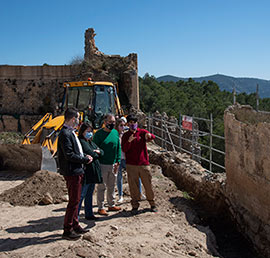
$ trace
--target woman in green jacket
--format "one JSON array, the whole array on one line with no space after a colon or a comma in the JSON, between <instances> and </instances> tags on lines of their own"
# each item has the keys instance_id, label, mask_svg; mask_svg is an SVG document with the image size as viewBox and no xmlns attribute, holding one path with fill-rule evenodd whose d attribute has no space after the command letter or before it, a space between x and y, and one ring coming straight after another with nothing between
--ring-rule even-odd
<instances>
[{"instance_id":1,"label":"woman in green jacket","mask_svg":"<svg viewBox=\"0 0 270 258\"><path fill-rule=\"evenodd\" d=\"M98 147L92 140L93 130L92 126L88 123L83 123L80 128L78 137L79 139L84 153L92 156L93 160L90 164L85 165L85 172L81 194L81 196L78 211L78 215L79 215L83 199L84 200L85 212L85 219L90 220L97 220L98 218L94 216L92 202L94 189L96 183L101 183L103 182L100 168L99 157L104 154L103 150Z\"/></svg>"}]
</instances>

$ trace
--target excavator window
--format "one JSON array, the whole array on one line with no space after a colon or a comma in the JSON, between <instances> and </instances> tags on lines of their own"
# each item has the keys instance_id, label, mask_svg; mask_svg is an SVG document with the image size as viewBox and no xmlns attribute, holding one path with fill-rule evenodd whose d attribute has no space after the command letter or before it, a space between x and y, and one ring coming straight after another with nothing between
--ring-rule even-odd
<instances>
[{"instance_id":1,"label":"excavator window","mask_svg":"<svg viewBox=\"0 0 270 258\"><path fill-rule=\"evenodd\" d=\"M78 90L74 88L75 89L69 89L68 92L68 108L71 107L76 107L78 92Z\"/></svg>"},{"instance_id":2,"label":"excavator window","mask_svg":"<svg viewBox=\"0 0 270 258\"><path fill-rule=\"evenodd\" d=\"M78 99L78 104L77 106L78 110L84 110L88 108L92 103L93 96L93 92L92 88L82 88L81 90L80 88Z\"/></svg>"},{"instance_id":3,"label":"excavator window","mask_svg":"<svg viewBox=\"0 0 270 258\"><path fill-rule=\"evenodd\" d=\"M95 129L101 127L103 120L105 114L111 113L115 114L115 107L114 100L113 87L104 85L96 85L95 88L95 98L94 105L95 119L93 124Z\"/></svg>"},{"instance_id":4,"label":"excavator window","mask_svg":"<svg viewBox=\"0 0 270 258\"><path fill-rule=\"evenodd\" d=\"M82 87L79 88L75 87L77 88L70 88L68 91L68 107L75 107L80 111L84 111L92 104L93 94L93 89L89 87L82 88Z\"/></svg>"}]
</instances>

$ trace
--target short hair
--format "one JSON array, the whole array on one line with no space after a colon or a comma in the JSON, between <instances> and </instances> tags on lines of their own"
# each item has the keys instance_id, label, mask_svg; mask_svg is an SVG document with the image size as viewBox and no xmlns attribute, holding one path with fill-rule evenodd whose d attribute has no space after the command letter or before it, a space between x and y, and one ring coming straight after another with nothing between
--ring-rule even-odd
<instances>
[{"instance_id":1,"label":"short hair","mask_svg":"<svg viewBox=\"0 0 270 258\"><path fill-rule=\"evenodd\" d=\"M78 113L78 110L76 108L72 107L71 108L67 108L64 114L64 117L66 121L68 121L72 119L73 117L77 117Z\"/></svg>"},{"instance_id":2,"label":"short hair","mask_svg":"<svg viewBox=\"0 0 270 258\"><path fill-rule=\"evenodd\" d=\"M131 121L137 122L138 121L137 117L133 114L129 114L127 117L127 122L129 123Z\"/></svg>"},{"instance_id":3,"label":"short hair","mask_svg":"<svg viewBox=\"0 0 270 258\"><path fill-rule=\"evenodd\" d=\"M117 119L115 126L115 128L119 133L118 129L120 128L118 128L121 123L124 123L125 125L125 121L122 120L124 119L119 118L121 119Z\"/></svg>"},{"instance_id":4,"label":"short hair","mask_svg":"<svg viewBox=\"0 0 270 258\"><path fill-rule=\"evenodd\" d=\"M79 138L84 138L83 134L86 130L87 128L91 128L93 131L93 127L91 123L89 122L85 122L87 123L82 123L79 130L78 135Z\"/></svg>"},{"instance_id":5,"label":"short hair","mask_svg":"<svg viewBox=\"0 0 270 258\"><path fill-rule=\"evenodd\" d=\"M115 119L115 115L111 113L109 113L104 116L104 120L106 121L109 119L107 118L114 117Z\"/></svg>"}]
</instances>

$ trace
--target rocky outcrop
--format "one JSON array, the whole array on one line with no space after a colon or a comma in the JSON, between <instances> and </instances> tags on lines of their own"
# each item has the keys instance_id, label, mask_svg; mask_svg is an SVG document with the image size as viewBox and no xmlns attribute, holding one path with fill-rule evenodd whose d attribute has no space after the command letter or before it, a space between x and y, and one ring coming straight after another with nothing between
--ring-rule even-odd
<instances>
[{"instance_id":1,"label":"rocky outcrop","mask_svg":"<svg viewBox=\"0 0 270 258\"><path fill-rule=\"evenodd\" d=\"M227 179L226 189L228 205L230 206L230 211L236 222L239 228L255 245L266 257L270 257L270 197L270 161L269 157L270 149L269 141L270 137L270 113L260 112L256 112L249 106L244 106L236 105L228 108L225 112L224 118L225 128L225 144L226 154L225 159Z\"/></svg>"}]
</instances>

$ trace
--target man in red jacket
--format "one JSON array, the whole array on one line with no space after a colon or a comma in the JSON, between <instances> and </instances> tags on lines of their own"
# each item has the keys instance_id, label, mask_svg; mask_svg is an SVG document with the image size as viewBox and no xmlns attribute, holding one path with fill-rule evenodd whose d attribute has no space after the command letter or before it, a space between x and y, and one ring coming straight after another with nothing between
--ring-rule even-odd
<instances>
[{"instance_id":1,"label":"man in red jacket","mask_svg":"<svg viewBox=\"0 0 270 258\"><path fill-rule=\"evenodd\" d=\"M146 197L151 207L151 212L157 212L154 200L154 193L152 189L150 165L149 160L146 143L156 138L155 136L146 130L138 128L137 117L133 115L128 115L127 120L129 128L129 131L125 133L122 138L122 149L126 156L126 166L128 177L128 182L130 191L131 199L132 210L135 214L139 207L140 194L139 187L139 178L141 178L142 183L145 189Z\"/></svg>"}]
</instances>

